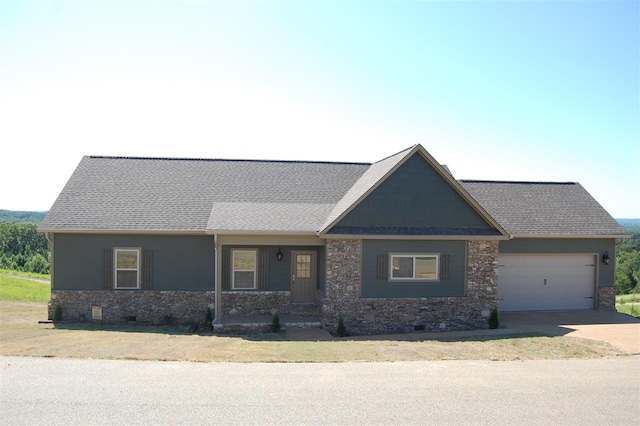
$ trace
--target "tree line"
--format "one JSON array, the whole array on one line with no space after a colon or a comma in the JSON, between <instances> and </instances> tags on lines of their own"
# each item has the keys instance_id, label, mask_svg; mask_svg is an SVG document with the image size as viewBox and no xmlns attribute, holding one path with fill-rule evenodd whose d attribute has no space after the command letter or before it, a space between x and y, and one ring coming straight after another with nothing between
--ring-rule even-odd
<instances>
[{"instance_id":1,"label":"tree line","mask_svg":"<svg viewBox=\"0 0 640 426\"><path fill-rule=\"evenodd\" d=\"M50 254L49 243L44 234L37 232L37 224L28 222L0 222L0 268L28 272L32 272L46 274L50 273Z\"/></svg>"},{"instance_id":2,"label":"tree line","mask_svg":"<svg viewBox=\"0 0 640 426\"><path fill-rule=\"evenodd\" d=\"M47 212L21 211L13 211L0 209L0 222L30 222L38 224L42 222Z\"/></svg>"},{"instance_id":3,"label":"tree line","mask_svg":"<svg viewBox=\"0 0 640 426\"><path fill-rule=\"evenodd\" d=\"M640 229L636 227L630 227L624 226L631 236L628 240L619 246L617 250L616 269L616 292L619 294L640 293Z\"/></svg>"}]
</instances>

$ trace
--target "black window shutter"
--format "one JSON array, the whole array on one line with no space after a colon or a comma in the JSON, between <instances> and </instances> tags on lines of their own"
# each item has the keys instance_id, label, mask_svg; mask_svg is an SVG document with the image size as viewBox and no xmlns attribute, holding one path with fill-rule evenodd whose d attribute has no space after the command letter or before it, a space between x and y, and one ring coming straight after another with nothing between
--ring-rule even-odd
<instances>
[{"instance_id":1,"label":"black window shutter","mask_svg":"<svg viewBox=\"0 0 640 426\"><path fill-rule=\"evenodd\" d=\"M260 250L258 253L258 276L257 282L258 290L268 290L269 272L269 250Z\"/></svg>"},{"instance_id":2,"label":"black window shutter","mask_svg":"<svg viewBox=\"0 0 640 426\"><path fill-rule=\"evenodd\" d=\"M153 285L152 283L153 279L153 251L150 249L143 249L142 252L141 283L141 288L147 290L152 289Z\"/></svg>"},{"instance_id":3,"label":"black window shutter","mask_svg":"<svg viewBox=\"0 0 640 426\"><path fill-rule=\"evenodd\" d=\"M101 272L102 289L106 290L110 290L114 288L113 281L113 266L114 268L113 259L113 249L103 249L102 253Z\"/></svg>"},{"instance_id":4,"label":"black window shutter","mask_svg":"<svg viewBox=\"0 0 640 426\"><path fill-rule=\"evenodd\" d=\"M449 280L450 278L450 255L446 254L442 255L440 255L440 275L439 279L442 281Z\"/></svg>"},{"instance_id":5,"label":"black window shutter","mask_svg":"<svg viewBox=\"0 0 640 426\"><path fill-rule=\"evenodd\" d=\"M224 250L223 248L221 256L221 263L222 263L221 267L222 285L222 290L230 290L230 253L228 249Z\"/></svg>"},{"instance_id":6,"label":"black window shutter","mask_svg":"<svg viewBox=\"0 0 640 426\"><path fill-rule=\"evenodd\" d=\"M388 254L378 254L377 257L377 269L376 278L379 280L388 280L389 278L388 272L389 264L389 258Z\"/></svg>"}]
</instances>

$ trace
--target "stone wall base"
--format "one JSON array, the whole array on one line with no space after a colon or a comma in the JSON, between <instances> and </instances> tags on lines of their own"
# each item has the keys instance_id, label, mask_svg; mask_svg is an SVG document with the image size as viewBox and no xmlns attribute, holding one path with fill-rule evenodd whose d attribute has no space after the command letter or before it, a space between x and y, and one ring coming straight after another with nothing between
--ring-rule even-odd
<instances>
[{"instance_id":1,"label":"stone wall base","mask_svg":"<svg viewBox=\"0 0 640 426\"><path fill-rule=\"evenodd\" d=\"M603 287L598 289L598 305L597 309L600 311L616 311L615 305L615 301L616 291L615 287Z\"/></svg>"},{"instance_id":2,"label":"stone wall base","mask_svg":"<svg viewBox=\"0 0 640 426\"><path fill-rule=\"evenodd\" d=\"M147 291L143 290L127 291L89 291L67 290L52 290L49 308L49 318L53 319L55 308L59 305L62 309L62 321L79 322L91 321L92 306L102 306L103 318L104 323L122 323L135 321L136 323L156 325L173 323L180 324L199 323L204 321L208 306L213 309L215 292L205 291Z\"/></svg>"},{"instance_id":3,"label":"stone wall base","mask_svg":"<svg viewBox=\"0 0 640 426\"><path fill-rule=\"evenodd\" d=\"M280 315L290 313L291 303L291 291L222 291L222 301L223 323L224 321L224 315L235 316L268 315L274 315L277 311Z\"/></svg>"},{"instance_id":4,"label":"stone wall base","mask_svg":"<svg viewBox=\"0 0 640 426\"><path fill-rule=\"evenodd\" d=\"M62 321L79 322L91 321L92 306L99 306L103 308L103 322L108 323L122 323L135 321L136 323L157 325L170 323L185 324L204 321L208 307L214 311L215 301L215 291L147 291L143 290L127 291L98 291L52 290L49 308L49 318L53 319L55 309L58 305L62 307ZM222 293L223 315L235 316L272 315L276 312L283 314L290 314L291 302L290 291L235 292L227 291Z\"/></svg>"},{"instance_id":5,"label":"stone wall base","mask_svg":"<svg viewBox=\"0 0 640 426\"><path fill-rule=\"evenodd\" d=\"M359 304L356 309L344 313L332 312L329 305L323 305L322 317L323 327L331 332L336 333L339 317L343 318L346 331L350 335L386 334L405 333L419 331L450 331L488 328L488 318L491 311L483 306L477 306L468 298L455 298L386 299L360 299Z\"/></svg>"}]
</instances>

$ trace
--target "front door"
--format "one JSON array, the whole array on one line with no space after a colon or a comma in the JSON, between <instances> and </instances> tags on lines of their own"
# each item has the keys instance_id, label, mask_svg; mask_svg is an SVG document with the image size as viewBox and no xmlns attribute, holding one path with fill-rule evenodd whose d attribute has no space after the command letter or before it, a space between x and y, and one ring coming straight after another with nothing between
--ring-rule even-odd
<instances>
[{"instance_id":1,"label":"front door","mask_svg":"<svg viewBox=\"0 0 640 426\"><path fill-rule=\"evenodd\" d=\"M316 284L316 251L292 251L292 301L295 303L302 303L315 302Z\"/></svg>"}]
</instances>

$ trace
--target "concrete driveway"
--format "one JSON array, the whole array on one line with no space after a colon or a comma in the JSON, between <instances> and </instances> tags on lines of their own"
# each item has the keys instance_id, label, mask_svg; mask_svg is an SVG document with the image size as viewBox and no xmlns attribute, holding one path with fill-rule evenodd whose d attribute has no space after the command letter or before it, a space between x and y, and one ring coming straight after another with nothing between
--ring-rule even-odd
<instances>
[{"instance_id":1,"label":"concrete driveway","mask_svg":"<svg viewBox=\"0 0 640 426\"><path fill-rule=\"evenodd\" d=\"M605 312L590 310L583 310L579 311L525 312L500 313L501 328L525 331L538 332L554 335L566 335L608 342L615 347L631 354L640 354L640 319L616 312Z\"/></svg>"}]
</instances>

